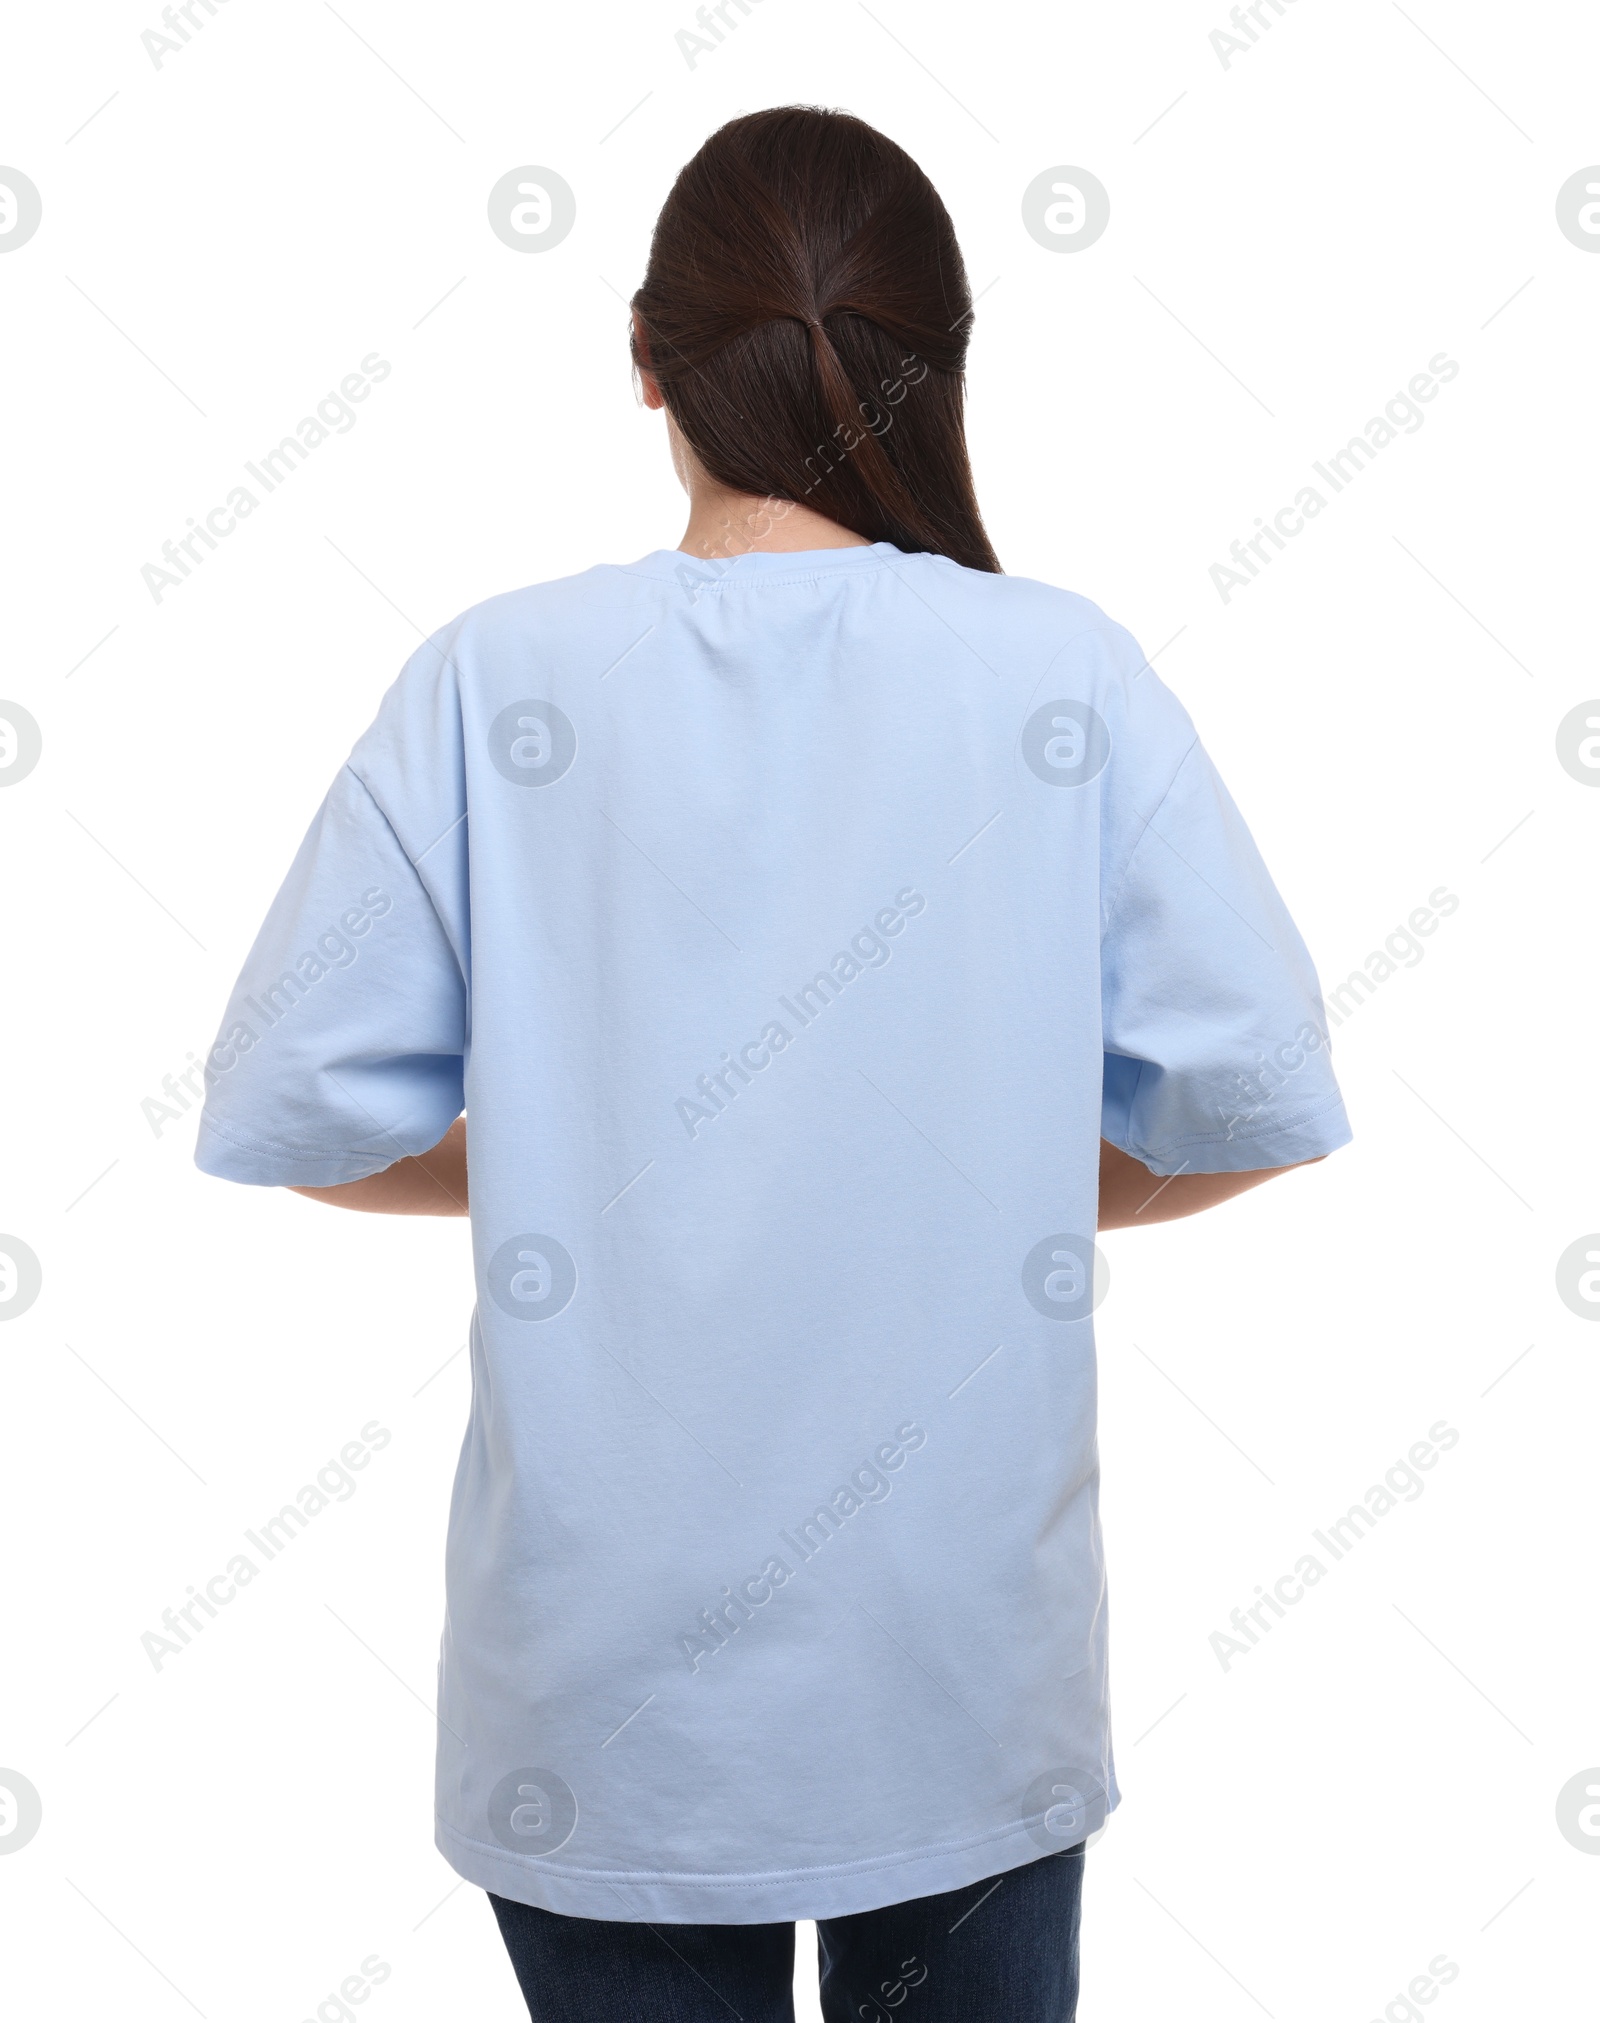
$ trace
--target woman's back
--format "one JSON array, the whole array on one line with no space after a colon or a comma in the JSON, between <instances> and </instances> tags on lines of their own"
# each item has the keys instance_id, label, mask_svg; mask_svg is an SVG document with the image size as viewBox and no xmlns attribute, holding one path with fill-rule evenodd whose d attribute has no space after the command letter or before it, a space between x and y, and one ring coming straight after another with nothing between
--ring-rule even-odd
<instances>
[{"instance_id":1,"label":"woman's back","mask_svg":"<svg viewBox=\"0 0 1600 2023\"><path fill-rule=\"evenodd\" d=\"M1262 1168L1319 1156L1346 1137L1307 956L1187 717L1124 632L1081 597L882 542L706 562L674 550L489 600L418 649L337 781L248 962L214 1054L200 1163L235 1180L328 1188L428 1149L466 1106L477 1297L473 1409L454 1495L440 1708L439 1843L462 1874L508 1896L585 1917L743 1922L840 1915L952 1888L1082 1840L1116 1799L1107 1732L1103 1586L1095 1497L1093 1318L1104 1274L1093 1245L1101 1135L1160 1175Z\"/></svg>"}]
</instances>

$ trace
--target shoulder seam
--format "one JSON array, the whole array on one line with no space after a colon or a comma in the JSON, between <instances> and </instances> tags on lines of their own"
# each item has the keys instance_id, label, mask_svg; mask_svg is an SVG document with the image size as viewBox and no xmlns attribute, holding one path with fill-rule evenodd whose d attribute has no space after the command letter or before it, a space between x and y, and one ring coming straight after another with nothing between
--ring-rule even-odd
<instances>
[{"instance_id":1,"label":"shoulder seam","mask_svg":"<svg viewBox=\"0 0 1600 2023\"><path fill-rule=\"evenodd\" d=\"M368 781L357 769L352 760L346 760L344 770L349 772L384 824L401 854L414 873L420 878L417 861L413 859L397 830L392 819Z\"/></svg>"},{"instance_id":2,"label":"shoulder seam","mask_svg":"<svg viewBox=\"0 0 1600 2023\"><path fill-rule=\"evenodd\" d=\"M1142 825L1129 850L1117 879L1114 895L1108 903L1101 938L1102 947L1121 903L1134 859L1153 823L1167 802L1178 777L1196 750L1201 747L1198 732L1186 748L1174 767L1161 794Z\"/></svg>"}]
</instances>

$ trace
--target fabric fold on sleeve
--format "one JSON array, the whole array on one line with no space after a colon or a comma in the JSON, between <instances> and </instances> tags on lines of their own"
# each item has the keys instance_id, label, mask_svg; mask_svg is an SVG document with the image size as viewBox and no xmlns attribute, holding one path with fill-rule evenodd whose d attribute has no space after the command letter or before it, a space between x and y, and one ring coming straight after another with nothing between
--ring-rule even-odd
<instances>
[{"instance_id":1,"label":"fabric fold on sleeve","mask_svg":"<svg viewBox=\"0 0 1600 2023\"><path fill-rule=\"evenodd\" d=\"M218 1177L255 1185L331 1186L366 1177L436 1144L462 1110L467 1024L467 982L432 898L368 787L347 766L340 773L307 833L244 965L204 1068L207 1093L195 1153L199 1167Z\"/></svg>"},{"instance_id":2,"label":"fabric fold on sleeve","mask_svg":"<svg viewBox=\"0 0 1600 2023\"><path fill-rule=\"evenodd\" d=\"M1192 744L1134 846L1114 899L1102 952L1104 1067L1102 1135L1159 1175L1253 1170L1299 1163L1334 1150L1351 1136L1331 1062L1327 1021L1312 961L1226 788L1201 744Z\"/></svg>"}]
</instances>

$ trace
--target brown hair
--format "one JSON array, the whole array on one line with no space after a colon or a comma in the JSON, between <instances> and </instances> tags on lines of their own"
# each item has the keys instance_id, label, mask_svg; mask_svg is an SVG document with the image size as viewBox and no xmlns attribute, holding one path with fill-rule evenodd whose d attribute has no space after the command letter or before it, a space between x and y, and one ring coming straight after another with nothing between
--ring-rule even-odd
<instances>
[{"instance_id":1,"label":"brown hair","mask_svg":"<svg viewBox=\"0 0 1600 2023\"><path fill-rule=\"evenodd\" d=\"M680 173L656 222L645 281L633 298L645 341L631 340L635 364L653 375L674 422L712 479L738 492L807 504L852 531L906 550L938 552L970 568L999 572L975 499L964 431L964 364L973 304L949 214L928 179L904 151L864 122L841 112L791 105L734 119L712 135Z\"/></svg>"}]
</instances>

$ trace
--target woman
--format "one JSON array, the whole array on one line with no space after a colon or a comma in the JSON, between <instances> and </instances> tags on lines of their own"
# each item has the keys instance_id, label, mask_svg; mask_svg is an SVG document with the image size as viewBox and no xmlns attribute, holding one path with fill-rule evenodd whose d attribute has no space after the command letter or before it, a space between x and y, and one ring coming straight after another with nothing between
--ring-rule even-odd
<instances>
[{"instance_id":1,"label":"woman","mask_svg":"<svg viewBox=\"0 0 1600 2023\"><path fill-rule=\"evenodd\" d=\"M487 600L413 654L327 796L247 963L212 1057L198 1160L210 1173L387 1213L471 1214L477 1273L472 1412L452 1501L439 1714L437 1845L492 1900L534 2017L789 2018L794 1919L818 1920L825 2016L1056 2022L1073 2016L1083 1846L1117 1798L1109 1746L1091 1315L1105 1283L1094 1231L1192 1214L1346 1140L1312 965L1188 719L1126 633L1080 596L1001 574L975 505L961 421L970 295L946 210L905 153L852 117L785 107L724 126L682 172L659 218L632 341L646 405L662 409L691 512L680 547Z\"/></svg>"}]
</instances>

